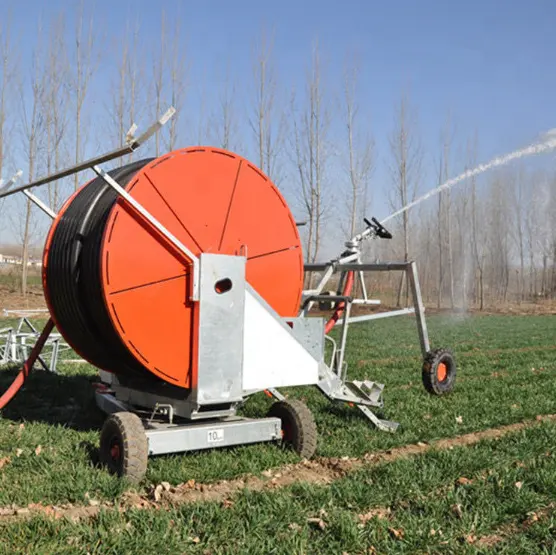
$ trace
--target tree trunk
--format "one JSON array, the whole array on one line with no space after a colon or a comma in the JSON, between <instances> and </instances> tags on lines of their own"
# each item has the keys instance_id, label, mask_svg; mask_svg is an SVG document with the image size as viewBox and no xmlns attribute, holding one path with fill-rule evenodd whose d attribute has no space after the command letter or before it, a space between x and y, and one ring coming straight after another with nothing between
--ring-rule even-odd
<instances>
[{"instance_id":1,"label":"tree trunk","mask_svg":"<svg viewBox=\"0 0 556 555\"><path fill-rule=\"evenodd\" d=\"M554 241L553 252L553 256L552 254L553 259L552 266L552 274L550 298L554 299L556 295L556 238Z\"/></svg>"},{"instance_id":2,"label":"tree trunk","mask_svg":"<svg viewBox=\"0 0 556 555\"><path fill-rule=\"evenodd\" d=\"M443 193L440 192L438 202L438 214L437 227L438 249L438 270L437 293L437 308L440 309L442 304L443 282L444 271L443 264L443 245L442 222L442 205Z\"/></svg>"},{"instance_id":3,"label":"tree trunk","mask_svg":"<svg viewBox=\"0 0 556 555\"><path fill-rule=\"evenodd\" d=\"M26 201L26 209L24 231L24 237L22 255L22 271L21 292L23 297L27 296L28 271L29 251L29 233L31 213L31 209L32 207L31 202L28 198Z\"/></svg>"},{"instance_id":4,"label":"tree trunk","mask_svg":"<svg viewBox=\"0 0 556 555\"><path fill-rule=\"evenodd\" d=\"M447 203L446 208L446 223L448 264L450 295L450 304L452 311L455 305L454 290L454 283L453 260L452 242L451 225L451 200L449 188L446 192Z\"/></svg>"},{"instance_id":5,"label":"tree trunk","mask_svg":"<svg viewBox=\"0 0 556 555\"><path fill-rule=\"evenodd\" d=\"M479 281L480 301L480 310L483 311L484 309L484 273L481 267L479 267Z\"/></svg>"}]
</instances>

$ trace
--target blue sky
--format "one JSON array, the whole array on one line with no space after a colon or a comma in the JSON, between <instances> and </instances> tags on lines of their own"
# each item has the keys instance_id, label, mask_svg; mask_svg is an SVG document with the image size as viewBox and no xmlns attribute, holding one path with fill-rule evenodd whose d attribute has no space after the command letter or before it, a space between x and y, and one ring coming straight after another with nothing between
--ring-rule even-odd
<instances>
[{"instance_id":1,"label":"blue sky","mask_svg":"<svg viewBox=\"0 0 556 555\"><path fill-rule=\"evenodd\" d=\"M154 0L115 1L97 0L86 4L105 36L104 41L108 54L130 15L139 22L143 48L159 44L161 10L182 22L183 46L188 54L190 90L185 109L192 115L199 109L201 95L209 105L215 101L226 64L240 91L240 105L249 106L252 81L252 55L263 27L273 34L276 77L284 95L302 87L310 61L311 45L318 38L324 65L325 91L331 103L341 92L342 65L347 56L358 55L361 67L358 99L362 119L371 131L376 143L376 167L373 184L379 218L389 213L383 197L389 177L385 166L389 155L388 138L394 124L394 109L403 90L407 90L415 111L426 154L427 180L421 185L421 192L435 186L433 163L438 151L440 130L448 113L452 114L456 135L456 149L461 153L466 140L477 130L479 138L479 159L484 162L495 155L527 145L542 132L556 126L555 93L556 87L554 26L556 22L556 2L548 0L525 2L495 0L441 1L426 0L356 1L307 0L272 2L239 0L231 1L201 1ZM29 0L17 2L3 0L0 14L10 11L24 65L34 41L38 21L62 10L68 22L73 20L78 2L66 0ZM96 81L95 94L100 94L111 72L109 54ZM453 174L462 170L463 159L454 152ZM184 146L193 142L193 136L183 138ZM336 132L342 131L340 120Z\"/></svg>"}]
</instances>

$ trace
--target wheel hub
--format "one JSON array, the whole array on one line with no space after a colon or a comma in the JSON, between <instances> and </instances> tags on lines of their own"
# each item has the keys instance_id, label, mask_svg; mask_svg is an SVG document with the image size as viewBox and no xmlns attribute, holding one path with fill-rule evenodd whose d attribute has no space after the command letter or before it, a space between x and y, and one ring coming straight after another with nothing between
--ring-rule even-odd
<instances>
[{"instance_id":1,"label":"wheel hub","mask_svg":"<svg viewBox=\"0 0 556 555\"><path fill-rule=\"evenodd\" d=\"M441 362L438 364L437 371L437 376L439 381L443 382L446 378L448 373L447 366L445 363Z\"/></svg>"},{"instance_id":2,"label":"wheel hub","mask_svg":"<svg viewBox=\"0 0 556 555\"><path fill-rule=\"evenodd\" d=\"M115 462L119 462L121 457L121 451L119 443L117 439L113 439L111 443L110 451L110 455L113 461Z\"/></svg>"}]
</instances>

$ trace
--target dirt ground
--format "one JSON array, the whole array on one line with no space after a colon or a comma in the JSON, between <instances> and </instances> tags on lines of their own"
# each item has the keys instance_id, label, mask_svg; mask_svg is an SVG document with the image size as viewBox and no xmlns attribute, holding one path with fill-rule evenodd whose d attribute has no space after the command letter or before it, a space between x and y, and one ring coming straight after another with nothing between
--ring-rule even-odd
<instances>
[{"instance_id":1,"label":"dirt ground","mask_svg":"<svg viewBox=\"0 0 556 555\"><path fill-rule=\"evenodd\" d=\"M4 309L8 310L17 309L44 309L46 306L43 294L42 289L37 287L32 287L28 292L27 296L23 297L20 293L14 292L8 287L0 285L0 317L1 317Z\"/></svg>"},{"instance_id":2,"label":"dirt ground","mask_svg":"<svg viewBox=\"0 0 556 555\"><path fill-rule=\"evenodd\" d=\"M499 306L488 306L481 312L478 307L470 307L464 311L460 309L443 308L439 309L433 306L425 307L428 314L456 313L481 314L506 314L510 315L543 314L552 314L556 315L556 300L546 300L541 300L536 303L509 303ZM14 292L13 288L0 284L0 317L2 317L4 309L9 310L21 309L25 310L46 308L42 288L33 285L29 290L27 296L23 297L19 292ZM364 314L371 312L381 312L387 310L394 310L397 308L384 305L377 307L361 307L357 306L352 309L352 315ZM322 312L323 316L330 314Z\"/></svg>"}]
</instances>

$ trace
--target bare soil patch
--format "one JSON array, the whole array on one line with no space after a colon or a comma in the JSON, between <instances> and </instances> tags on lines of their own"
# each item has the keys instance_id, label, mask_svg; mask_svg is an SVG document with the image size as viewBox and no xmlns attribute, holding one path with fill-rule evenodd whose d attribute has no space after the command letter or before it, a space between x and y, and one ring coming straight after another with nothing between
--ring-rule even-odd
<instances>
[{"instance_id":1,"label":"bare soil patch","mask_svg":"<svg viewBox=\"0 0 556 555\"><path fill-rule=\"evenodd\" d=\"M28 292L26 297L24 297L18 292L7 286L0 284L0 318L2 318L4 309L10 310L19 309L30 310L47 308L46 307L42 289L37 287L32 287Z\"/></svg>"}]
</instances>

